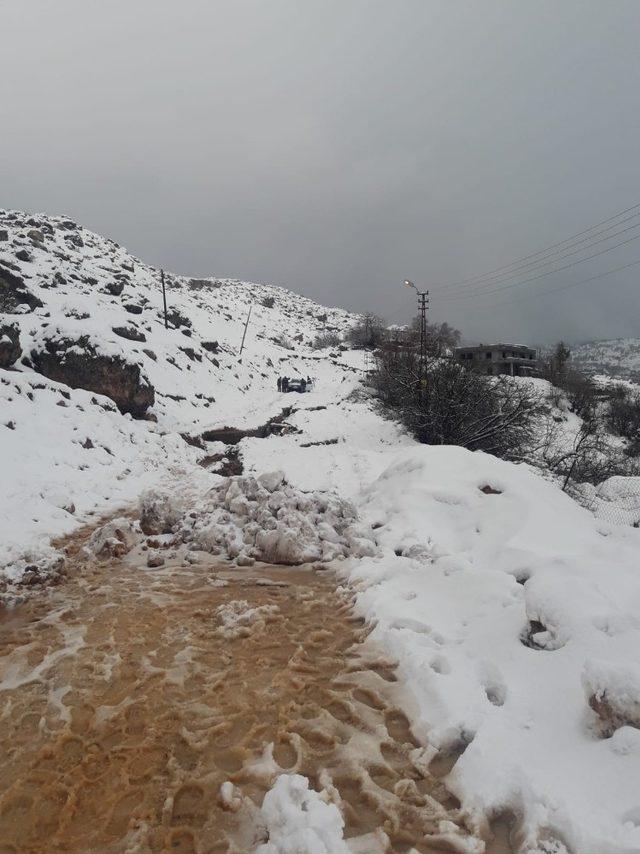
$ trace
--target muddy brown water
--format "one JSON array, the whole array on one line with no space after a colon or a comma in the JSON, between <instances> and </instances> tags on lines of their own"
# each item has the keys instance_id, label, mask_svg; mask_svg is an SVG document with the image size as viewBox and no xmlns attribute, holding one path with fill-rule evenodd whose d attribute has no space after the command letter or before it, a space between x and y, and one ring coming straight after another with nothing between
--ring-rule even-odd
<instances>
[{"instance_id":1,"label":"muddy brown water","mask_svg":"<svg viewBox=\"0 0 640 854\"><path fill-rule=\"evenodd\" d=\"M60 586L0 615L0 852L248 852L265 837L256 818L258 806L279 772L306 774L315 788L328 787L344 814L347 838L386 831L391 848L374 836L366 837L362 851L456 850L437 839L439 821L457 820L456 803L439 780L415 769L411 756L417 745L401 707L394 667L366 641L366 630L330 572L266 566L242 570L204 560L189 566L177 555L160 569L147 569L142 551L102 565L86 560L79 550L86 533L66 542L72 555L68 579ZM221 785L230 780L234 796L222 798Z\"/></svg>"}]
</instances>

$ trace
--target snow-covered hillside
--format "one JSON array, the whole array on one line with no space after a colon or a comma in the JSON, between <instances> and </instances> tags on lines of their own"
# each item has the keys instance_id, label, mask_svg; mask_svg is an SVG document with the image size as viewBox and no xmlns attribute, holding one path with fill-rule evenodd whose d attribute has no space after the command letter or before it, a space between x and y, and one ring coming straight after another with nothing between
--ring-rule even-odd
<instances>
[{"instance_id":1,"label":"snow-covered hillside","mask_svg":"<svg viewBox=\"0 0 640 854\"><path fill-rule=\"evenodd\" d=\"M612 377L640 381L640 338L623 338L617 339L588 342L572 346L572 363L579 369L591 374L604 374Z\"/></svg>"},{"instance_id":2,"label":"snow-covered hillside","mask_svg":"<svg viewBox=\"0 0 640 854\"><path fill-rule=\"evenodd\" d=\"M236 281L166 275L169 328L165 330L160 273L112 242L64 218L0 211L0 325L6 349L19 340L21 355L0 372L1 454L6 483L0 499L0 564L36 541L65 531L90 515L135 498L145 486L187 470L198 473L197 461L224 448L218 443L193 448L179 434L196 437L209 427L257 427L304 396L277 394L278 375L316 377L319 397L355 373L339 354L311 348L316 335L329 331L343 332L355 318L341 309L326 308L282 288ZM242 357L239 350L250 305L251 315Z\"/></svg>"}]
</instances>

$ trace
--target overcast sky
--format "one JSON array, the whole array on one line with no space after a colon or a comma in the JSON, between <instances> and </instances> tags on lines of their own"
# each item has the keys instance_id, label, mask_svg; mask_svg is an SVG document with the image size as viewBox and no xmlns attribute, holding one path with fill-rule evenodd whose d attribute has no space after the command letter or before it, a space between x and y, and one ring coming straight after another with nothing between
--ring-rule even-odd
<instances>
[{"instance_id":1,"label":"overcast sky","mask_svg":"<svg viewBox=\"0 0 640 854\"><path fill-rule=\"evenodd\" d=\"M468 279L566 238L640 201L640 1L631 0L174 0L0 0L3 72L0 78L0 206L68 215L92 229L114 238L146 261L184 274L228 276L283 285L325 303L378 312L391 322L405 322L413 312L413 294L401 284L407 276L426 289ZM530 296L640 259L640 239L586 263L502 293L446 301L447 290L433 290L432 317L459 325L469 340L498 338L533 342L640 335L640 267L547 297Z\"/></svg>"}]
</instances>

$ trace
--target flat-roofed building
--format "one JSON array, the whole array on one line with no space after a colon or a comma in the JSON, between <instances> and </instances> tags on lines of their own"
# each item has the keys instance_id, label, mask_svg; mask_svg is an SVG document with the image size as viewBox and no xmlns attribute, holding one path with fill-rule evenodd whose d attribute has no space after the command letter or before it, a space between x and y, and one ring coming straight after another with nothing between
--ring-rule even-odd
<instances>
[{"instance_id":1,"label":"flat-roofed building","mask_svg":"<svg viewBox=\"0 0 640 854\"><path fill-rule=\"evenodd\" d=\"M531 376L536 374L538 370L538 359L536 350L524 345L500 343L463 347L459 347L454 350L454 358L466 367L491 375Z\"/></svg>"}]
</instances>

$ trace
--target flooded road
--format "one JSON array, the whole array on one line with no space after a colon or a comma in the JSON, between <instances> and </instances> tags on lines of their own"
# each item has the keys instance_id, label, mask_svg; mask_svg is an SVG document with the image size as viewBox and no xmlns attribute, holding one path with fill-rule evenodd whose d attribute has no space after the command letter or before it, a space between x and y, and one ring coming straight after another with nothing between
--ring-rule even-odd
<instances>
[{"instance_id":1,"label":"flooded road","mask_svg":"<svg viewBox=\"0 0 640 854\"><path fill-rule=\"evenodd\" d=\"M67 542L72 554L67 581L0 616L0 852L248 852L267 837L260 827L258 806L279 773L295 771L308 777L315 788L328 788L345 816L347 837L366 836L361 851L463 850L437 839L439 821L455 819L456 804L439 781L419 769L417 744L401 709L393 663L376 654L365 640L366 629L352 614L349 599L329 572L266 566L238 570L205 557L192 566L175 556L158 569L147 569L145 554L138 550L124 558L97 565L79 552L85 533ZM389 849L380 829L392 840Z\"/></svg>"}]
</instances>

